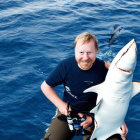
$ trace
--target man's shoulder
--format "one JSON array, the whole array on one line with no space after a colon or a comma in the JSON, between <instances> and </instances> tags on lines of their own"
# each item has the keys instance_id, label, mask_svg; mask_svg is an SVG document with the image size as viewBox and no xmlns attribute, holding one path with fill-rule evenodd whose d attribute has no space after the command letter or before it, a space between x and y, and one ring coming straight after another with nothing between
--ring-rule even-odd
<instances>
[{"instance_id":1,"label":"man's shoulder","mask_svg":"<svg viewBox=\"0 0 140 140\"><path fill-rule=\"evenodd\" d=\"M98 66L105 66L105 62L101 59L100 58L96 58L95 65Z\"/></svg>"},{"instance_id":2,"label":"man's shoulder","mask_svg":"<svg viewBox=\"0 0 140 140\"><path fill-rule=\"evenodd\" d=\"M98 58L96 58L96 61L99 63L104 63L104 61L102 59Z\"/></svg>"},{"instance_id":3,"label":"man's shoulder","mask_svg":"<svg viewBox=\"0 0 140 140\"><path fill-rule=\"evenodd\" d=\"M64 62L71 62L75 60L75 57L73 56L66 58L63 60L61 61Z\"/></svg>"},{"instance_id":4,"label":"man's shoulder","mask_svg":"<svg viewBox=\"0 0 140 140\"><path fill-rule=\"evenodd\" d=\"M98 70L102 70L101 71L106 73L108 70L105 66L105 61L101 60L103 59L97 58L96 61L96 66L95 66Z\"/></svg>"},{"instance_id":5,"label":"man's shoulder","mask_svg":"<svg viewBox=\"0 0 140 140\"><path fill-rule=\"evenodd\" d=\"M75 57L74 56L64 59L59 63L58 68L61 69L66 70L64 71L69 71L71 68L72 67L75 65Z\"/></svg>"},{"instance_id":6,"label":"man's shoulder","mask_svg":"<svg viewBox=\"0 0 140 140\"><path fill-rule=\"evenodd\" d=\"M75 57L73 56L70 57L65 59L61 61L61 64L64 65L69 66L69 65L74 63L75 61Z\"/></svg>"}]
</instances>

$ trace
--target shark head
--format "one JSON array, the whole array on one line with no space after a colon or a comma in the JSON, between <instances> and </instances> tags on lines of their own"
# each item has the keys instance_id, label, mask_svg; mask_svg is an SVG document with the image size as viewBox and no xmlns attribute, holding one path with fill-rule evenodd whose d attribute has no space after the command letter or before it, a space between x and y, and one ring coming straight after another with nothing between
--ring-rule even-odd
<instances>
[{"instance_id":1,"label":"shark head","mask_svg":"<svg viewBox=\"0 0 140 140\"><path fill-rule=\"evenodd\" d=\"M108 76L110 79L111 77L117 80L117 78L119 82L121 80L123 81L127 79L128 81L128 77L132 77L133 76L133 72L135 68L136 65L137 55L136 41L133 38L131 41L122 48L113 60L109 69Z\"/></svg>"},{"instance_id":2,"label":"shark head","mask_svg":"<svg viewBox=\"0 0 140 140\"><path fill-rule=\"evenodd\" d=\"M133 39L121 49L115 57L112 62L109 69L104 82L98 85L94 86L91 87L85 90L84 93L89 92L94 92L98 93L103 91L101 90L105 90L107 89L111 91L113 89L115 91L117 91L117 92L114 92L114 94L118 93L118 88L119 89L127 90L128 88L126 87L128 87L132 88L130 86L132 82L133 74L134 70L136 65L137 55L136 41ZM122 91L120 93L123 97ZM112 91L111 93L113 95ZM124 93L125 95L125 92Z\"/></svg>"}]
</instances>

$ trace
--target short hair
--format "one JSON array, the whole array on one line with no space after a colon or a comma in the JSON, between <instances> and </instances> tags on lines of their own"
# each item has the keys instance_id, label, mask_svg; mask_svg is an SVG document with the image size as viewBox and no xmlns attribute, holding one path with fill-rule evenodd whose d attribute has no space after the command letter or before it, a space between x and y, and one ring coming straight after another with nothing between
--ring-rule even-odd
<instances>
[{"instance_id":1,"label":"short hair","mask_svg":"<svg viewBox=\"0 0 140 140\"><path fill-rule=\"evenodd\" d=\"M76 37L76 38L74 42L74 44L75 48L77 43L80 39L82 42L82 44L87 43L92 40L95 42L95 48L98 52L99 46L98 48L98 43L96 37L89 32L84 32L80 34Z\"/></svg>"}]
</instances>

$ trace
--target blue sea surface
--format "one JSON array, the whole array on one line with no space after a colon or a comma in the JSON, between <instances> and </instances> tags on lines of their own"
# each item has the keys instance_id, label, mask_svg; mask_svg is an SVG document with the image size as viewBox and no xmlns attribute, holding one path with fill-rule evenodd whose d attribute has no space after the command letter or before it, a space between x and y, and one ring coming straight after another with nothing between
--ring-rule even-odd
<instances>
[{"instance_id":1,"label":"blue sea surface","mask_svg":"<svg viewBox=\"0 0 140 140\"><path fill-rule=\"evenodd\" d=\"M135 38L137 43L138 54L137 65L134 74L134 81L140 81L140 5L140 1L136 0L89 0L85 1L81 0L6 0L1 0L0 3L0 140L39 140L43 137L45 130L49 125L55 113L55 107L43 94L40 89L41 84L61 60L70 56L74 55L74 39L79 34L86 31L93 33L97 37L100 48L97 57L110 62L121 48L132 39ZM140 95L136 95L130 103L129 109L125 121L129 130L127 137L128 140L140 140ZM109 48L108 44L114 25L117 25L123 27L122 31L116 38ZM63 86L60 86L55 89L61 98L63 94Z\"/></svg>"}]
</instances>

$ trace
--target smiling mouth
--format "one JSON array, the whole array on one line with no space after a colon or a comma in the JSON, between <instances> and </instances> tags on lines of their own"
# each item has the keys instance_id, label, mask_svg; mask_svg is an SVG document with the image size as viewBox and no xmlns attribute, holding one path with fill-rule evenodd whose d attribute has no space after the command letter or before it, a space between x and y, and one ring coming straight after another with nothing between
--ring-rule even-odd
<instances>
[{"instance_id":1,"label":"smiling mouth","mask_svg":"<svg viewBox=\"0 0 140 140\"><path fill-rule=\"evenodd\" d=\"M88 62L82 62L82 64L86 65L90 63L90 61L86 61Z\"/></svg>"}]
</instances>

